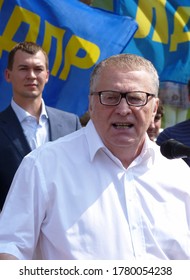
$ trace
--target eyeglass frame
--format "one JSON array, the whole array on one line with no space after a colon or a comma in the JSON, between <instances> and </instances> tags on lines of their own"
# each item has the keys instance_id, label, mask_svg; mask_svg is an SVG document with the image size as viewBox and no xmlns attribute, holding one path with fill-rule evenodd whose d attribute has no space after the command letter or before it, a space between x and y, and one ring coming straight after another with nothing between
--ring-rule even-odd
<instances>
[{"instance_id":1,"label":"eyeglass frame","mask_svg":"<svg viewBox=\"0 0 190 280\"><path fill-rule=\"evenodd\" d=\"M119 105L123 97L126 101L129 106L137 107L141 107L145 106L148 102L148 98L149 96L156 97L156 95L154 94L143 91L134 91L124 92L124 93L116 91L110 90L104 90L106 91L91 92L90 95L97 95L99 96L99 100L102 105L107 106L115 106ZM103 93L105 92L113 92L120 93L120 98L118 102L119 103L113 104L115 105L111 104L112 105L102 103L101 96L102 92ZM146 95L146 101L145 103L141 105L137 105L131 104L129 103L127 98L127 94L132 93L137 93L137 92L141 93L145 93Z\"/></svg>"}]
</instances>

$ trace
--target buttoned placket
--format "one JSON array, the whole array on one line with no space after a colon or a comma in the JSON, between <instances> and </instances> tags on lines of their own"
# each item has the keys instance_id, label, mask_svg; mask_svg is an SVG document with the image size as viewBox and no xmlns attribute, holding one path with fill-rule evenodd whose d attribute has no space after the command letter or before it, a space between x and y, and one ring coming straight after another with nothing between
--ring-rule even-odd
<instances>
[{"instance_id":1,"label":"buttoned placket","mask_svg":"<svg viewBox=\"0 0 190 280\"><path fill-rule=\"evenodd\" d=\"M124 189L126 204L128 218L129 228L130 231L132 244L135 258L139 259L143 257L145 249L145 242L143 230L142 225L142 220L140 210L138 195L136 191L136 187L135 182L133 175L133 168L131 167L126 170L123 175L123 181Z\"/></svg>"},{"instance_id":2,"label":"buttoned placket","mask_svg":"<svg viewBox=\"0 0 190 280\"><path fill-rule=\"evenodd\" d=\"M32 150L33 150L46 142L47 138L46 124L47 120L46 117L40 119L39 124L38 124L36 119L34 118L36 117L28 116L27 116L24 121L25 131L25 135L30 146Z\"/></svg>"},{"instance_id":3,"label":"buttoned placket","mask_svg":"<svg viewBox=\"0 0 190 280\"><path fill-rule=\"evenodd\" d=\"M47 119L46 116L42 115L39 121L39 125L38 122L36 128L36 133L35 135L36 139L36 143L37 147L38 147L46 142L47 142L47 140L48 128L46 127L47 123Z\"/></svg>"},{"instance_id":4,"label":"buttoned placket","mask_svg":"<svg viewBox=\"0 0 190 280\"><path fill-rule=\"evenodd\" d=\"M121 171L119 176L121 184L120 186L124 188L123 192L125 196L126 213L131 237L131 241L133 250L134 257L137 259L142 259L146 252L146 247L143 229L142 223L142 219L141 215L138 195L136 189L135 178L134 180L133 171L135 167L141 163L141 157L137 157L133 162L131 166L130 166L126 169L119 160L108 151L106 149L106 154L114 161L116 165L120 167Z\"/></svg>"}]
</instances>

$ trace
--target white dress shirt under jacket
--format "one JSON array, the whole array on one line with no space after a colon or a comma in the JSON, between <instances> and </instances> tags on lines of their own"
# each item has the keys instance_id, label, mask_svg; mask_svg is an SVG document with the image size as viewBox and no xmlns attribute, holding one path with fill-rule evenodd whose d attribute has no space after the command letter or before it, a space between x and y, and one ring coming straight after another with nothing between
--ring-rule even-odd
<instances>
[{"instance_id":1,"label":"white dress shirt under jacket","mask_svg":"<svg viewBox=\"0 0 190 280\"><path fill-rule=\"evenodd\" d=\"M105 147L97 134L91 120L86 127L54 142L48 143L30 153L23 161L17 173L0 217L0 251L12 254L21 259L32 259L33 249L39 241L41 248L43 259L76 259L80 260L105 259L125 260L178 259L190 259L190 176L189 167L181 159L169 160L162 156L157 145L147 138L142 152L126 170L120 161ZM11 223L6 222L13 216Z\"/></svg>"},{"instance_id":2,"label":"white dress shirt under jacket","mask_svg":"<svg viewBox=\"0 0 190 280\"><path fill-rule=\"evenodd\" d=\"M22 108L17 104L15 103L13 99L12 98L11 105L12 107L17 116L22 127L27 140L32 150L36 148L49 141L49 133L48 116L45 107L44 101L42 99L42 108L41 113L39 119L39 123L37 120L35 116L33 116Z\"/></svg>"}]
</instances>

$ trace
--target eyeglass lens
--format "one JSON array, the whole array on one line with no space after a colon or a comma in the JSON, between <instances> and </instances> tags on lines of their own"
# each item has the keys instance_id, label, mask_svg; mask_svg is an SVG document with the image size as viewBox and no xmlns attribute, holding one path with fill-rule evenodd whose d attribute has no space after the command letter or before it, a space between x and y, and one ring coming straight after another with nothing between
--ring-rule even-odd
<instances>
[{"instance_id":1,"label":"eyeglass lens","mask_svg":"<svg viewBox=\"0 0 190 280\"><path fill-rule=\"evenodd\" d=\"M105 91L101 93L100 96L102 104L109 105L116 105L120 103L122 97L125 97L129 105L137 105L137 106L145 104L147 100L147 94L143 92L132 92L124 93L108 91Z\"/></svg>"}]
</instances>

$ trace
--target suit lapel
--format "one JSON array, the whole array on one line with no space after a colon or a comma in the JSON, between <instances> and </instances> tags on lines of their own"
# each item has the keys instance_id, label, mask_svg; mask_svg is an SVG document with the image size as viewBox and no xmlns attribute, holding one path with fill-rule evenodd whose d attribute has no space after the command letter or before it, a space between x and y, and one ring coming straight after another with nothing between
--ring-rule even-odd
<instances>
[{"instance_id":1,"label":"suit lapel","mask_svg":"<svg viewBox=\"0 0 190 280\"><path fill-rule=\"evenodd\" d=\"M62 136L61 134L64 130L63 128L63 124L60 118L60 120L59 120L57 115L54 110L53 110L47 106L46 107L47 112L48 116L49 128L50 141L54 141L55 140L61 136Z\"/></svg>"},{"instance_id":2,"label":"suit lapel","mask_svg":"<svg viewBox=\"0 0 190 280\"><path fill-rule=\"evenodd\" d=\"M30 146L29 145L23 132L22 128L18 119L16 115L11 106L10 105L7 109L0 114L0 120L2 129L7 136L10 140L10 141L15 147L21 155L22 157L29 153L31 150Z\"/></svg>"}]
</instances>

